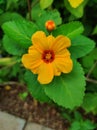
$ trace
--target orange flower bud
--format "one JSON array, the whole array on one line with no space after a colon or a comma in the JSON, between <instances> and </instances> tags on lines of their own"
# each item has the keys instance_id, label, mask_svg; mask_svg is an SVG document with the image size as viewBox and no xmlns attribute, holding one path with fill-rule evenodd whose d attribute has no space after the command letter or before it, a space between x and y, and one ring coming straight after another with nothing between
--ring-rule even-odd
<instances>
[{"instance_id":1,"label":"orange flower bud","mask_svg":"<svg viewBox=\"0 0 97 130\"><path fill-rule=\"evenodd\" d=\"M48 20L45 24L46 29L49 31L50 31L54 30L56 26L54 21L50 20Z\"/></svg>"}]
</instances>

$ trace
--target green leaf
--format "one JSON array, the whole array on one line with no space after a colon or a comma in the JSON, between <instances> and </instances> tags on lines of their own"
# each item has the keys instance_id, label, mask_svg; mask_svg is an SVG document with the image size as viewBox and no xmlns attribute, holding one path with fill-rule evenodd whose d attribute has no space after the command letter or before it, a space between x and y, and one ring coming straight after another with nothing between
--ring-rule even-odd
<instances>
[{"instance_id":1,"label":"green leaf","mask_svg":"<svg viewBox=\"0 0 97 130\"><path fill-rule=\"evenodd\" d=\"M0 9L0 15L4 12L2 11L4 10ZM0 20L1 20L1 19L0 18Z\"/></svg>"},{"instance_id":2,"label":"green leaf","mask_svg":"<svg viewBox=\"0 0 97 130\"><path fill-rule=\"evenodd\" d=\"M87 82L87 89L86 87L87 92L97 92L97 84L91 83L92 82ZM97 72L96 73L97 75Z\"/></svg>"},{"instance_id":3,"label":"green leaf","mask_svg":"<svg viewBox=\"0 0 97 130\"><path fill-rule=\"evenodd\" d=\"M31 15L34 21L38 21L37 20L40 16L41 15L45 12L47 11L41 9L40 6L40 4L38 3L36 4L35 4L31 10Z\"/></svg>"},{"instance_id":4,"label":"green leaf","mask_svg":"<svg viewBox=\"0 0 97 130\"><path fill-rule=\"evenodd\" d=\"M10 57L12 58L8 57L5 57L3 58L4 57L0 58L0 67L3 66L8 66L13 65L17 62L17 58L15 57Z\"/></svg>"},{"instance_id":5,"label":"green leaf","mask_svg":"<svg viewBox=\"0 0 97 130\"><path fill-rule=\"evenodd\" d=\"M40 0L40 6L43 10L44 9L50 6L53 2L53 0Z\"/></svg>"},{"instance_id":6,"label":"green leaf","mask_svg":"<svg viewBox=\"0 0 97 130\"><path fill-rule=\"evenodd\" d=\"M18 20L16 19L23 20L25 19L19 14L17 13L12 12L14 13L8 12L6 12L1 15L0 16L0 25L1 25L5 22L12 20Z\"/></svg>"},{"instance_id":7,"label":"green leaf","mask_svg":"<svg viewBox=\"0 0 97 130\"><path fill-rule=\"evenodd\" d=\"M2 84L4 82L1 78L0 76L0 84Z\"/></svg>"},{"instance_id":8,"label":"green leaf","mask_svg":"<svg viewBox=\"0 0 97 130\"><path fill-rule=\"evenodd\" d=\"M27 98L28 94L28 92L21 92L23 93L19 93L19 96L21 100L25 100Z\"/></svg>"},{"instance_id":9,"label":"green leaf","mask_svg":"<svg viewBox=\"0 0 97 130\"><path fill-rule=\"evenodd\" d=\"M74 113L74 119L79 121L82 120L82 116L80 112L76 111Z\"/></svg>"},{"instance_id":10,"label":"green leaf","mask_svg":"<svg viewBox=\"0 0 97 130\"><path fill-rule=\"evenodd\" d=\"M96 127L96 125L91 122L92 121L88 120L82 121L84 120L79 121L75 120L76 121L73 121L69 130L94 130Z\"/></svg>"},{"instance_id":11,"label":"green leaf","mask_svg":"<svg viewBox=\"0 0 97 130\"><path fill-rule=\"evenodd\" d=\"M5 1L4 0L0 0L0 5L4 3Z\"/></svg>"},{"instance_id":12,"label":"green leaf","mask_svg":"<svg viewBox=\"0 0 97 130\"><path fill-rule=\"evenodd\" d=\"M84 56L90 52L92 51L95 46L95 42L92 40L84 36L80 35L78 36L74 38L73 37L71 41L72 45L69 49L71 53L71 56L75 58L79 58Z\"/></svg>"},{"instance_id":13,"label":"green leaf","mask_svg":"<svg viewBox=\"0 0 97 130\"><path fill-rule=\"evenodd\" d=\"M90 53L86 56L81 59L81 62L85 68L90 69L93 65L94 63L97 59L97 47L95 48L90 52L92 53Z\"/></svg>"},{"instance_id":14,"label":"green leaf","mask_svg":"<svg viewBox=\"0 0 97 130\"><path fill-rule=\"evenodd\" d=\"M44 11L40 12L40 14L37 20L36 21L37 26L38 24L39 29L44 31L44 32L48 33L45 27L45 25L46 21L51 20L53 20L55 22L56 26L61 24L62 22L62 18L61 20L60 13L56 10L52 10L54 11Z\"/></svg>"},{"instance_id":15,"label":"green leaf","mask_svg":"<svg viewBox=\"0 0 97 130\"><path fill-rule=\"evenodd\" d=\"M88 73L88 72L91 68L92 67L94 66L95 63L95 66L91 74L93 76L91 77L97 78L97 66L96 68L97 64L96 66L95 61L97 61L97 48L94 48L93 51L92 51L87 55L82 58L81 59L81 63L83 66L86 73Z\"/></svg>"},{"instance_id":16,"label":"green leaf","mask_svg":"<svg viewBox=\"0 0 97 130\"><path fill-rule=\"evenodd\" d=\"M3 45L6 51L10 54L20 56L26 52L26 49L22 48L21 45L20 45L15 41L10 38L6 35L4 35L3 40Z\"/></svg>"},{"instance_id":17,"label":"green leaf","mask_svg":"<svg viewBox=\"0 0 97 130\"><path fill-rule=\"evenodd\" d=\"M32 22L24 21L26 20L22 21L24 20L20 21L22 20L17 20L15 21L7 22L2 25L2 29L4 30L5 34L9 36L10 38L14 40L20 45L24 48L28 48L32 43L31 42L31 38L32 34L38 30L37 26L33 23Z\"/></svg>"},{"instance_id":18,"label":"green leaf","mask_svg":"<svg viewBox=\"0 0 97 130\"><path fill-rule=\"evenodd\" d=\"M87 113L92 112L93 114L97 114L97 93L87 93L84 98L83 102L82 107Z\"/></svg>"},{"instance_id":19,"label":"green leaf","mask_svg":"<svg viewBox=\"0 0 97 130\"><path fill-rule=\"evenodd\" d=\"M52 82L51 83L44 86L45 93L56 103L59 105L63 106L64 107L72 109L77 106L80 106L83 100L84 93L85 89L85 80L84 73L82 69L80 64L78 62L74 61L74 64L72 72L68 74L63 74L60 76L56 76Z\"/></svg>"},{"instance_id":20,"label":"green leaf","mask_svg":"<svg viewBox=\"0 0 97 130\"><path fill-rule=\"evenodd\" d=\"M72 14L76 17L78 18L82 17L84 12L84 8L87 3L89 0L85 0L81 3L83 4L81 4L76 8L71 7L68 1L69 0L64 0L65 6L71 14Z\"/></svg>"},{"instance_id":21,"label":"green leaf","mask_svg":"<svg viewBox=\"0 0 97 130\"><path fill-rule=\"evenodd\" d=\"M92 33L93 35L97 34L97 24Z\"/></svg>"},{"instance_id":22,"label":"green leaf","mask_svg":"<svg viewBox=\"0 0 97 130\"><path fill-rule=\"evenodd\" d=\"M91 121L87 119L88 120L83 119L82 114L81 116L82 113L77 112L79 111L75 111L74 114L73 121L71 123L70 129L68 130L94 130L95 127L96 129L96 125L91 122Z\"/></svg>"},{"instance_id":23,"label":"green leaf","mask_svg":"<svg viewBox=\"0 0 97 130\"><path fill-rule=\"evenodd\" d=\"M5 82L3 81L8 81L9 79L9 75L11 71L11 69L10 68L6 69L6 67L2 67L0 70L0 79L3 84ZM6 77L6 78L5 79L5 77Z\"/></svg>"},{"instance_id":24,"label":"green leaf","mask_svg":"<svg viewBox=\"0 0 97 130\"><path fill-rule=\"evenodd\" d=\"M95 124L91 121L89 120L83 121L83 124L81 124L82 126L81 125L81 130L82 130L83 127L83 130L95 130L93 129L97 128Z\"/></svg>"},{"instance_id":25,"label":"green leaf","mask_svg":"<svg viewBox=\"0 0 97 130\"><path fill-rule=\"evenodd\" d=\"M53 35L56 36L60 34L60 35L64 35L70 38L72 38L79 35L80 34L84 31L84 30L83 26L80 22L77 21L68 23L62 25L52 32Z\"/></svg>"},{"instance_id":26,"label":"green leaf","mask_svg":"<svg viewBox=\"0 0 97 130\"><path fill-rule=\"evenodd\" d=\"M80 130L80 122L78 121L73 121L75 122L71 123L71 128L70 126L69 130Z\"/></svg>"},{"instance_id":27,"label":"green leaf","mask_svg":"<svg viewBox=\"0 0 97 130\"><path fill-rule=\"evenodd\" d=\"M39 83L37 80L37 76L35 75L30 71L26 71L25 76L25 80L27 84L28 90L32 96L38 100L39 101L44 102L48 102L50 101L49 97L45 94L43 87L45 87L40 84Z\"/></svg>"},{"instance_id":28,"label":"green leaf","mask_svg":"<svg viewBox=\"0 0 97 130\"><path fill-rule=\"evenodd\" d=\"M16 9L17 5L17 4L19 0L8 0L7 2L6 9L9 10L7 9L15 7Z\"/></svg>"},{"instance_id":29,"label":"green leaf","mask_svg":"<svg viewBox=\"0 0 97 130\"><path fill-rule=\"evenodd\" d=\"M17 77L19 75L19 71L21 71L21 63L19 61L18 63L19 59L18 60L17 58L17 63L13 65L11 72L11 77Z\"/></svg>"}]
</instances>

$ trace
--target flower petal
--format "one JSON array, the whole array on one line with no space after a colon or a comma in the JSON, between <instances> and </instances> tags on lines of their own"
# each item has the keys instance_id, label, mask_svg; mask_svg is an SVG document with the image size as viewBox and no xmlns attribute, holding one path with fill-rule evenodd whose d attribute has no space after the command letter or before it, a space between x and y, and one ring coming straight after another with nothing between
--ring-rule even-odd
<instances>
[{"instance_id":1,"label":"flower petal","mask_svg":"<svg viewBox=\"0 0 97 130\"><path fill-rule=\"evenodd\" d=\"M53 69L55 77L56 76L60 76L61 75L61 71L59 70L54 62L52 62Z\"/></svg>"},{"instance_id":2,"label":"flower petal","mask_svg":"<svg viewBox=\"0 0 97 130\"><path fill-rule=\"evenodd\" d=\"M34 73L38 73L38 68L42 63L43 61L41 59L41 55L38 51L34 50L31 50L31 54L24 54L22 58L22 62L24 66L28 69L29 69Z\"/></svg>"},{"instance_id":3,"label":"flower petal","mask_svg":"<svg viewBox=\"0 0 97 130\"><path fill-rule=\"evenodd\" d=\"M57 53L55 56L55 58L63 58L69 56L70 56L70 52L66 49L64 49L58 52Z\"/></svg>"},{"instance_id":4,"label":"flower petal","mask_svg":"<svg viewBox=\"0 0 97 130\"><path fill-rule=\"evenodd\" d=\"M37 50L33 45L29 47L28 52L30 54L36 55L38 52L40 58L41 54L38 50L37 52ZM37 54L37 56L38 56L38 55Z\"/></svg>"},{"instance_id":5,"label":"flower petal","mask_svg":"<svg viewBox=\"0 0 97 130\"><path fill-rule=\"evenodd\" d=\"M53 43L51 47L54 51L56 54L66 48L70 46L71 44L71 42L69 38L61 35L59 36L57 36Z\"/></svg>"},{"instance_id":6,"label":"flower petal","mask_svg":"<svg viewBox=\"0 0 97 130\"><path fill-rule=\"evenodd\" d=\"M54 74L52 64L48 63L49 64L44 63L43 62L39 68L39 70L38 81L42 84L47 84L51 82L54 76Z\"/></svg>"},{"instance_id":7,"label":"flower petal","mask_svg":"<svg viewBox=\"0 0 97 130\"><path fill-rule=\"evenodd\" d=\"M60 58L56 58L53 63L53 65L54 63L56 67L60 72L67 73L71 72L71 71L73 67L73 63L71 59L70 60L70 56L66 56L68 57Z\"/></svg>"},{"instance_id":8,"label":"flower petal","mask_svg":"<svg viewBox=\"0 0 97 130\"><path fill-rule=\"evenodd\" d=\"M73 8L77 8L84 0L68 0L70 4Z\"/></svg>"},{"instance_id":9,"label":"flower petal","mask_svg":"<svg viewBox=\"0 0 97 130\"><path fill-rule=\"evenodd\" d=\"M37 31L34 35L33 34L31 39L34 46L38 51L42 53L44 51L42 50L47 50L48 48L48 43L47 38L44 32L40 31Z\"/></svg>"},{"instance_id":10,"label":"flower petal","mask_svg":"<svg viewBox=\"0 0 97 130\"><path fill-rule=\"evenodd\" d=\"M51 35L50 34L47 38L48 42L48 49L51 49L51 47L55 39L56 38Z\"/></svg>"}]
</instances>

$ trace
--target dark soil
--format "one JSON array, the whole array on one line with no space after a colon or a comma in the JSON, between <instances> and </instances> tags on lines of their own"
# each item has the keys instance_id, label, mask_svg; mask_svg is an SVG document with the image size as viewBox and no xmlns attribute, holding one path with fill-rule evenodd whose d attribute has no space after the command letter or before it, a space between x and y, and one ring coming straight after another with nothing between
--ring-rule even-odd
<instances>
[{"instance_id":1,"label":"dark soil","mask_svg":"<svg viewBox=\"0 0 97 130\"><path fill-rule=\"evenodd\" d=\"M13 85L12 85L9 87L5 85L6 86L0 86L0 109L1 111L5 111L14 115L18 116L27 120L28 121L32 122L36 122L36 123L44 125L44 126L52 128L56 130L68 130L68 128L69 124L67 120L63 119L61 115L59 113L57 108L53 105L52 106L48 104L44 103L40 103L38 102L29 95L27 97L25 100L22 100L19 95L19 93L25 92L26 91L26 87L25 86Z\"/></svg>"}]
</instances>

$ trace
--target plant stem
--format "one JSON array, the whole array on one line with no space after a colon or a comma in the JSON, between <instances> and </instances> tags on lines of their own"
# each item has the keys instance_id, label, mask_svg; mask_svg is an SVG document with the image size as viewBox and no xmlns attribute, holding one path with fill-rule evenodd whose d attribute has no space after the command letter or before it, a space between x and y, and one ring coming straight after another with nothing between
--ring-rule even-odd
<instances>
[{"instance_id":1,"label":"plant stem","mask_svg":"<svg viewBox=\"0 0 97 130\"><path fill-rule=\"evenodd\" d=\"M36 5L39 1L40 0L37 0L32 3L32 7Z\"/></svg>"},{"instance_id":2,"label":"plant stem","mask_svg":"<svg viewBox=\"0 0 97 130\"><path fill-rule=\"evenodd\" d=\"M86 77L89 78L92 72L97 65L97 60L90 69Z\"/></svg>"},{"instance_id":3,"label":"plant stem","mask_svg":"<svg viewBox=\"0 0 97 130\"><path fill-rule=\"evenodd\" d=\"M29 20L32 21L31 12L31 4L30 0L27 0L28 7L29 15Z\"/></svg>"},{"instance_id":4,"label":"plant stem","mask_svg":"<svg viewBox=\"0 0 97 130\"><path fill-rule=\"evenodd\" d=\"M97 84L97 80L96 80L89 78L86 77L86 81L96 84Z\"/></svg>"}]
</instances>

